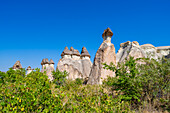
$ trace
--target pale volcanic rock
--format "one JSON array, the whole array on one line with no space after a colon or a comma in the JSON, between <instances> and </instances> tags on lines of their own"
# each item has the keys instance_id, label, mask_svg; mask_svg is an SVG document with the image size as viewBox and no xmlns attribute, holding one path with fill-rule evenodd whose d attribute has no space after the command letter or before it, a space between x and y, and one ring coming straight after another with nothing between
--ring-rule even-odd
<instances>
[{"instance_id":1,"label":"pale volcanic rock","mask_svg":"<svg viewBox=\"0 0 170 113\"><path fill-rule=\"evenodd\" d=\"M102 81L108 77L106 76L110 76L112 77L114 76L114 72L109 70L103 69L103 64L101 63L105 63L110 64L111 62L116 65L116 59L115 48L113 44L111 42L111 37L113 36L113 32L109 29L111 28L107 28L106 31L105 29L102 35L103 39L103 43L102 43L97 51L96 55L95 56L91 71L89 76L89 80L88 80L87 84L102 84Z\"/></svg>"},{"instance_id":2,"label":"pale volcanic rock","mask_svg":"<svg viewBox=\"0 0 170 113\"><path fill-rule=\"evenodd\" d=\"M22 69L22 67L20 61L15 61L17 62L13 65L12 69L17 70L18 69Z\"/></svg>"},{"instance_id":3,"label":"pale volcanic rock","mask_svg":"<svg viewBox=\"0 0 170 113\"><path fill-rule=\"evenodd\" d=\"M92 64L91 62L89 57L91 56L85 55L85 57L83 53L83 57L79 57L81 56L78 50L77 50L72 47L70 49L71 55L70 53L70 57L66 57L64 56L68 54L62 54L62 58L59 61L57 65L57 69L60 71L67 71L69 74L68 79L76 80L74 79L79 78L85 79L84 78L88 77L91 69ZM89 58L89 59L84 58L87 57ZM87 50L86 52L88 52Z\"/></svg>"},{"instance_id":4,"label":"pale volcanic rock","mask_svg":"<svg viewBox=\"0 0 170 113\"><path fill-rule=\"evenodd\" d=\"M137 41L133 41L133 42L128 41L124 43L121 43L120 45L120 49L119 49L117 54L116 55L116 62L119 63L117 62L122 62L127 58L130 56L134 57L136 59L137 58L141 58L146 57L146 54L145 53L141 48L138 42Z\"/></svg>"},{"instance_id":5,"label":"pale volcanic rock","mask_svg":"<svg viewBox=\"0 0 170 113\"><path fill-rule=\"evenodd\" d=\"M27 75L33 71L35 69L31 69L31 66L29 66L27 67L27 71L26 75Z\"/></svg>"},{"instance_id":6,"label":"pale volcanic rock","mask_svg":"<svg viewBox=\"0 0 170 113\"><path fill-rule=\"evenodd\" d=\"M54 62L51 58L50 63L49 60L47 58L45 59L43 59L41 63L42 67L41 73L42 71L42 73L46 72L46 74L48 77L48 78L50 81L54 79L53 78L52 71L54 71Z\"/></svg>"},{"instance_id":7,"label":"pale volcanic rock","mask_svg":"<svg viewBox=\"0 0 170 113\"><path fill-rule=\"evenodd\" d=\"M162 54L164 56L168 56L166 55L170 54L170 46L159 46L161 47L156 47L158 53Z\"/></svg>"},{"instance_id":8,"label":"pale volcanic rock","mask_svg":"<svg viewBox=\"0 0 170 113\"><path fill-rule=\"evenodd\" d=\"M145 53L147 58L152 58L157 60L163 56L159 53L157 53L157 51L156 47L155 47L151 44L143 44L145 45L141 45L141 47Z\"/></svg>"}]
</instances>

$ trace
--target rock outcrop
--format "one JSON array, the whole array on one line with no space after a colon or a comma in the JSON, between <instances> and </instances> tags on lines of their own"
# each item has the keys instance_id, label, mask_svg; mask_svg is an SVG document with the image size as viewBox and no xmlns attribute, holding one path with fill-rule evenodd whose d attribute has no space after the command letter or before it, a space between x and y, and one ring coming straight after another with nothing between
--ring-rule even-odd
<instances>
[{"instance_id":1,"label":"rock outcrop","mask_svg":"<svg viewBox=\"0 0 170 113\"><path fill-rule=\"evenodd\" d=\"M44 73L42 72L46 72L46 74L48 77L50 81L54 79L53 78L52 71L54 71L54 62L51 58L50 62L46 57L45 59L43 59L41 63L42 67L42 68L41 72Z\"/></svg>"},{"instance_id":2,"label":"rock outcrop","mask_svg":"<svg viewBox=\"0 0 170 113\"><path fill-rule=\"evenodd\" d=\"M168 56L166 55L170 54L170 46L159 46L161 47L156 47L158 53L162 54L164 56Z\"/></svg>"},{"instance_id":3,"label":"rock outcrop","mask_svg":"<svg viewBox=\"0 0 170 113\"><path fill-rule=\"evenodd\" d=\"M26 75L32 72L34 69L31 69L31 66L29 66L27 67L27 71Z\"/></svg>"},{"instance_id":4,"label":"rock outcrop","mask_svg":"<svg viewBox=\"0 0 170 113\"><path fill-rule=\"evenodd\" d=\"M115 48L113 44L111 42L111 37L113 36L113 32L109 29L111 28L107 28L106 31L105 29L102 35L103 39L103 43L102 43L97 51L97 53L96 53L92 67L87 84L102 84L102 81L106 78L108 77L106 76L112 76L112 77L114 76L114 72L109 70L103 69L103 67L102 63L105 63L110 64L111 62L115 64L116 66L116 59Z\"/></svg>"},{"instance_id":5,"label":"rock outcrop","mask_svg":"<svg viewBox=\"0 0 170 113\"><path fill-rule=\"evenodd\" d=\"M142 50L145 52L147 58L152 58L157 60L163 56L159 53L157 53L157 51L156 47L155 47L151 44L143 44L145 45L141 45Z\"/></svg>"},{"instance_id":6,"label":"rock outcrop","mask_svg":"<svg viewBox=\"0 0 170 113\"><path fill-rule=\"evenodd\" d=\"M15 61L17 62L13 65L12 69L17 70L18 69L22 69L22 67L20 61Z\"/></svg>"},{"instance_id":7,"label":"rock outcrop","mask_svg":"<svg viewBox=\"0 0 170 113\"><path fill-rule=\"evenodd\" d=\"M133 41L133 42L128 41L124 43L121 43L120 45L120 49L119 49L117 54L116 55L116 61L117 63L122 62L127 58L130 56L134 57L136 59L137 58L141 58L146 57L146 54L145 53L141 48L138 42L137 41Z\"/></svg>"},{"instance_id":8,"label":"rock outcrop","mask_svg":"<svg viewBox=\"0 0 170 113\"><path fill-rule=\"evenodd\" d=\"M69 74L68 79L76 80L74 79L79 78L80 78L84 79L89 76L89 75L91 68L92 64L90 60L90 56L86 48L84 46L82 49L81 55L78 50L77 50L72 47L71 47L69 51L68 47L65 47L65 48L61 55L62 58L59 61L57 65L57 69L60 71L67 71Z\"/></svg>"}]
</instances>

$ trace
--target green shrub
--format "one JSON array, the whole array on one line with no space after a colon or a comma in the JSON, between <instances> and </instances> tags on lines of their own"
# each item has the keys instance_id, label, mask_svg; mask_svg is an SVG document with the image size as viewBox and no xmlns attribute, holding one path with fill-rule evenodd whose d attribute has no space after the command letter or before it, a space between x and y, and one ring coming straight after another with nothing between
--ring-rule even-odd
<instances>
[{"instance_id":1,"label":"green shrub","mask_svg":"<svg viewBox=\"0 0 170 113\"><path fill-rule=\"evenodd\" d=\"M68 75L68 73L66 71L62 72L58 70L52 72L54 80L53 79L53 84L54 82L57 86L58 87L59 87L65 83L66 78Z\"/></svg>"},{"instance_id":2,"label":"green shrub","mask_svg":"<svg viewBox=\"0 0 170 113\"><path fill-rule=\"evenodd\" d=\"M129 60L125 60L125 62L121 64L118 64L117 68L112 62L110 65L106 65L108 64L104 63L104 69L111 70L115 72L116 77L113 78L109 77L107 82L106 80L106 84L107 84L113 87L111 88L116 91L120 94L119 97L122 100L120 101L125 101L140 102L141 92L141 84L139 80L139 76L136 76L140 73L139 72L137 68L136 60L133 59L133 57L130 57Z\"/></svg>"}]
</instances>

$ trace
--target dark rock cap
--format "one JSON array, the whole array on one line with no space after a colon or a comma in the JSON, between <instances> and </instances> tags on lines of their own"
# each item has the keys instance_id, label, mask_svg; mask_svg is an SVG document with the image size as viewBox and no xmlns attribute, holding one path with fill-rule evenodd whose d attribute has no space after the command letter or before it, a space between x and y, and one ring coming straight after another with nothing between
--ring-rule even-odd
<instances>
[{"instance_id":1,"label":"dark rock cap","mask_svg":"<svg viewBox=\"0 0 170 113\"><path fill-rule=\"evenodd\" d=\"M72 54L70 50L69 50L67 46L66 46L64 50L61 55L62 56L67 55L71 55Z\"/></svg>"},{"instance_id":2,"label":"dark rock cap","mask_svg":"<svg viewBox=\"0 0 170 113\"><path fill-rule=\"evenodd\" d=\"M20 61L15 61L17 62L13 65L13 69L22 69L22 67L20 63Z\"/></svg>"},{"instance_id":3,"label":"dark rock cap","mask_svg":"<svg viewBox=\"0 0 170 113\"><path fill-rule=\"evenodd\" d=\"M102 35L102 37L109 36L113 36L113 33L109 27L106 29L105 29Z\"/></svg>"},{"instance_id":4,"label":"dark rock cap","mask_svg":"<svg viewBox=\"0 0 170 113\"><path fill-rule=\"evenodd\" d=\"M54 64L54 61L51 59L49 63L50 64Z\"/></svg>"},{"instance_id":5,"label":"dark rock cap","mask_svg":"<svg viewBox=\"0 0 170 113\"><path fill-rule=\"evenodd\" d=\"M83 57L86 56L90 58L91 57L89 53L85 47L83 47L81 53L82 58Z\"/></svg>"},{"instance_id":6,"label":"dark rock cap","mask_svg":"<svg viewBox=\"0 0 170 113\"><path fill-rule=\"evenodd\" d=\"M31 66L29 66L28 65L27 70L31 70Z\"/></svg>"},{"instance_id":7,"label":"dark rock cap","mask_svg":"<svg viewBox=\"0 0 170 113\"><path fill-rule=\"evenodd\" d=\"M49 61L46 57L45 60L44 64L49 64Z\"/></svg>"},{"instance_id":8,"label":"dark rock cap","mask_svg":"<svg viewBox=\"0 0 170 113\"><path fill-rule=\"evenodd\" d=\"M43 65L45 61L45 59L43 59L41 63L41 65Z\"/></svg>"},{"instance_id":9,"label":"dark rock cap","mask_svg":"<svg viewBox=\"0 0 170 113\"><path fill-rule=\"evenodd\" d=\"M71 46L70 50L72 53L72 55L80 56L80 55L79 51L75 49L72 47Z\"/></svg>"},{"instance_id":10,"label":"dark rock cap","mask_svg":"<svg viewBox=\"0 0 170 113\"><path fill-rule=\"evenodd\" d=\"M29 66L28 65L27 70L33 70L35 69L31 69L31 66Z\"/></svg>"}]
</instances>

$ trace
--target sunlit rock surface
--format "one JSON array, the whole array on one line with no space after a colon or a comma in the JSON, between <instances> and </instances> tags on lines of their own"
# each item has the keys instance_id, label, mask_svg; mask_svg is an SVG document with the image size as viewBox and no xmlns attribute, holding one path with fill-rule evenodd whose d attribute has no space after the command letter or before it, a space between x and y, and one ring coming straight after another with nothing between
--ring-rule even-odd
<instances>
[{"instance_id":1,"label":"sunlit rock surface","mask_svg":"<svg viewBox=\"0 0 170 113\"><path fill-rule=\"evenodd\" d=\"M84 46L82 49L81 55L78 50L77 50L72 47L71 46L70 51L66 46L65 48L61 55L62 58L59 61L57 65L57 69L60 71L67 71L69 74L68 79L76 80L74 79L79 78L80 78L84 79L88 77L91 69L92 64L90 60L90 56L86 48Z\"/></svg>"},{"instance_id":2,"label":"sunlit rock surface","mask_svg":"<svg viewBox=\"0 0 170 113\"><path fill-rule=\"evenodd\" d=\"M112 77L114 76L114 72L109 70L103 69L103 64L101 63L105 63L110 64L110 62L113 62L116 66L116 59L115 48L113 44L111 42L111 37L113 36L113 32L109 29L111 28L107 28L106 31L105 29L102 35L103 39L103 43L102 43L97 51L97 53L96 53L92 67L87 84L102 84L102 81L106 78L108 77L106 76L112 76Z\"/></svg>"}]
</instances>

